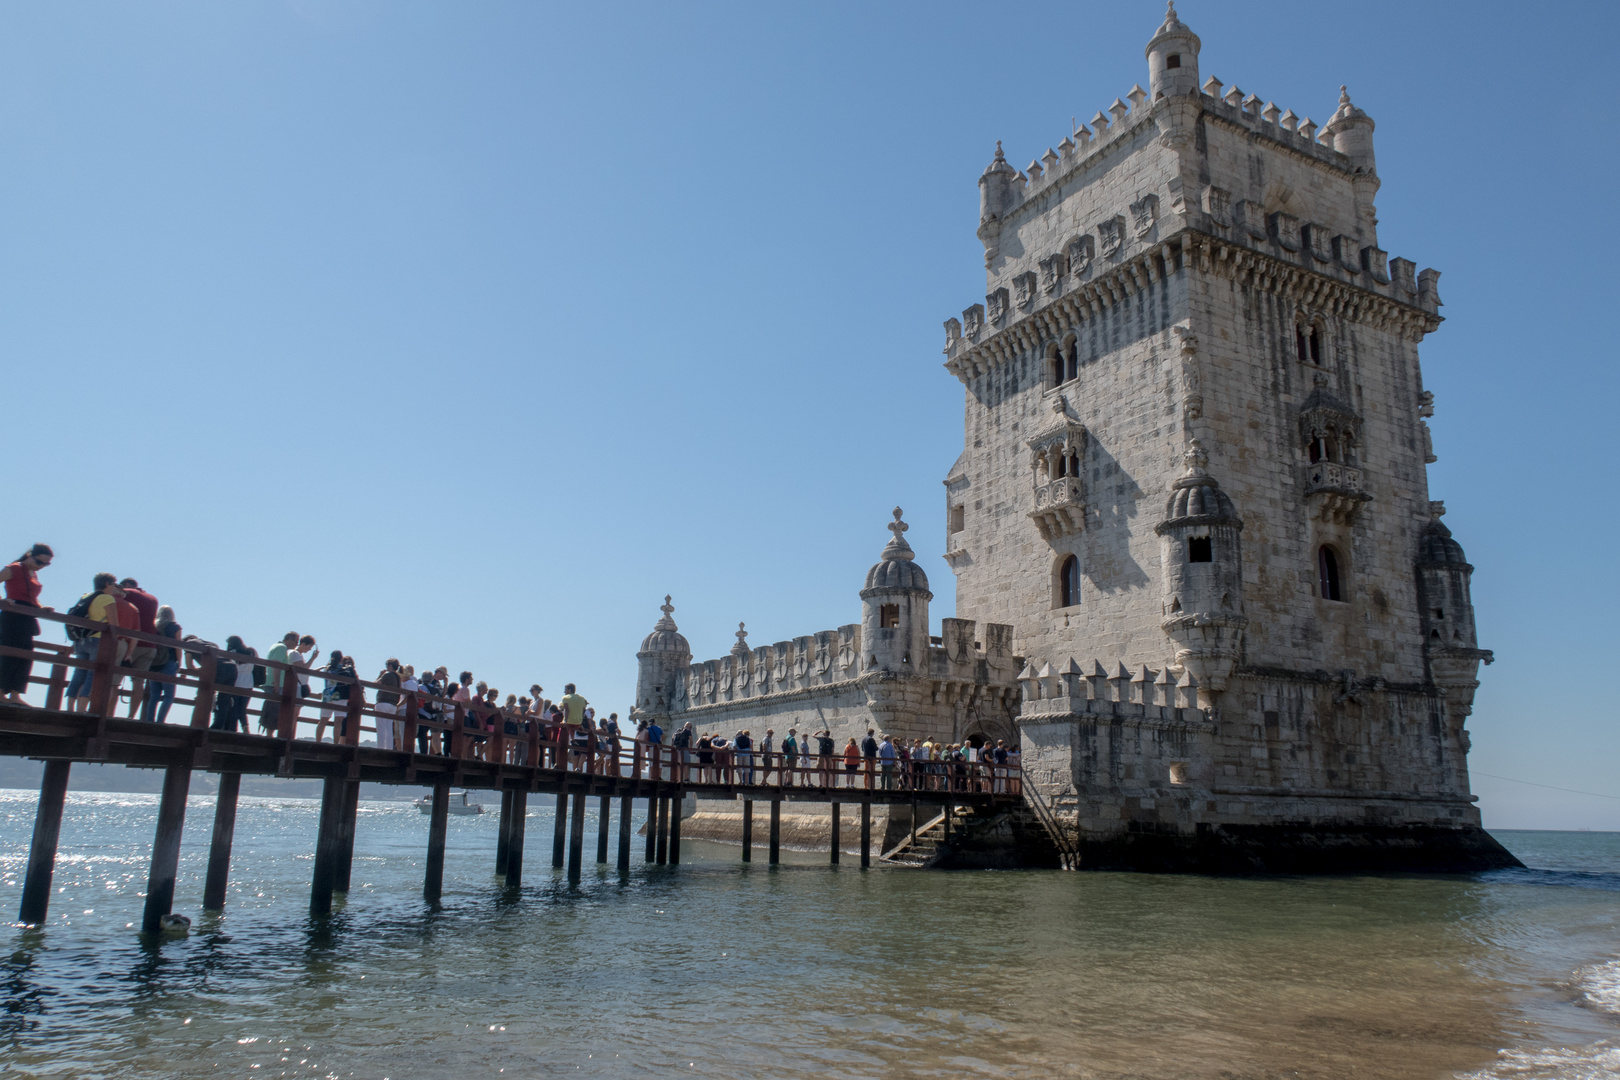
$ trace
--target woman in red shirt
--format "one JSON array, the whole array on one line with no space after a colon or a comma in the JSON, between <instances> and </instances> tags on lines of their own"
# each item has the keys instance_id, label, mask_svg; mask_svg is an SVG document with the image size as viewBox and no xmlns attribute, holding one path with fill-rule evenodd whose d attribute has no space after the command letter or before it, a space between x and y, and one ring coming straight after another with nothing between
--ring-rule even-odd
<instances>
[{"instance_id":1,"label":"woman in red shirt","mask_svg":"<svg viewBox=\"0 0 1620 1080\"><path fill-rule=\"evenodd\" d=\"M47 544L36 543L16 561L0 569L0 580L5 582L5 600L18 606L40 608L38 601L41 587L35 571L51 563L55 554ZM31 673L32 659L7 655L0 658L0 701L10 704L26 705L24 698ZM34 637L41 631L38 622L32 615L0 611L0 644L9 648L32 650Z\"/></svg>"}]
</instances>

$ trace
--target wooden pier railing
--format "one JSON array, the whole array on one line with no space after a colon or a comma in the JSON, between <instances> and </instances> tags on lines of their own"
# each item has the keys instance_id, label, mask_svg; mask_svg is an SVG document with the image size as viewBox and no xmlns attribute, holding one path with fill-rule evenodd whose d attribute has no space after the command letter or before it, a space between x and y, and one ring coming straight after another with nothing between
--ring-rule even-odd
<instances>
[{"instance_id":1,"label":"wooden pier railing","mask_svg":"<svg viewBox=\"0 0 1620 1080\"><path fill-rule=\"evenodd\" d=\"M44 709L0 704L0 753L46 761L19 921L36 924L45 918L69 770L75 760L165 769L142 930L156 933L171 910L190 773L197 768L221 774L204 902L209 909L224 906L240 775L321 778L324 784L311 897L312 912L329 912L334 893L347 893L360 781L432 787L424 898L437 903L441 890L450 788L490 788L502 793L496 870L511 888L521 884L524 822L529 792L557 794L552 862L580 880L586 799L600 798L597 862L606 862L612 799L620 799L618 867L629 870L631 799L648 799L647 862L679 863L680 805L686 795L744 801L744 860L750 859L753 802L770 803L770 862L779 860L779 814L783 801L831 803L831 862L838 863L841 803L860 805L862 867L870 865L870 808L875 802L948 815L952 807L1005 805L1023 801L1022 773L1016 765L976 761L917 762L863 757L850 768L844 757L663 746L547 722L543 718L380 684L353 675L233 653L196 639L177 640L0 601L1 610L100 634L77 648L36 640L31 650L0 646L0 654L34 661L31 683L44 689ZM142 706L131 692L127 716L119 716L123 682L134 680L175 686L173 705L186 722L159 724L135 720ZM179 650L185 660L176 674L135 670L124 661L137 644ZM223 686L215 679L218 661L264 667L268 675L260 687ZM266 734L252 734L221 726L221 696L235 697ZM301 697L299 688L313 677L348 686L346 700ZM89 672L87 708L70 712L64 694L75 672ZM297 737L300 723L318 723L323 712L336 733L330 742ZM381 724L396 724L394 749L359 742ZM379 693L399 694L398 707L377 706Z\"/></svg>"}]
</instances>

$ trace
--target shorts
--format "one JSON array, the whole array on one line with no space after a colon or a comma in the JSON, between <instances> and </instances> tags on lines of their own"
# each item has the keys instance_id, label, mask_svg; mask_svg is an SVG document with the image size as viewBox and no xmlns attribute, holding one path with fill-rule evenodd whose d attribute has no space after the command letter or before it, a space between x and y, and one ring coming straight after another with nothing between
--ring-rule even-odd
<instances>
[{"instance_id":1,"label":"shorts","mask_svg":"<svg viewBox=\"0 0 1620 1080\"><path fill-rule=\"evenodd\" d=\"M161 669L163 665L155 663L159 648L155 646L144 644L136 644L130 666L139 671L143 672Z\"/></svg>"}]
</instances>

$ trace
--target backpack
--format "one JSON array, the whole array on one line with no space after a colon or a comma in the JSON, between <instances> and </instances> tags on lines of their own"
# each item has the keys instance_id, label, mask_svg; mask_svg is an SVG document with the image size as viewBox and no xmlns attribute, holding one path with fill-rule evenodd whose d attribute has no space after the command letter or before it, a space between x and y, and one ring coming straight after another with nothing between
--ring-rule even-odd
<instances>
[{"instance_id":1,"label":"backpack","mask_svg":"<svg viewBox=\"0 0 1620 1080\"><path fill-rule=\"evenodd\" d=\"M251 672L252 686L259 687L264 685L267 679L267 671L265 667L261 665L254 665Z\"/></svg>"},{"instance_id":2,"label":"backpack","mask_svg":"<svg viewBox=\"0 0 1620 1080\"><path fill-rule=\"evenodd\" d=\"M90 606L99 593L91 592L82 595L78 601L66 612L68 616L83 619L88 617ZM79 642L88 638L94 631L85 627L69 625L65 627L67 638L72 642Z\"/></svg>"}]
</instances>

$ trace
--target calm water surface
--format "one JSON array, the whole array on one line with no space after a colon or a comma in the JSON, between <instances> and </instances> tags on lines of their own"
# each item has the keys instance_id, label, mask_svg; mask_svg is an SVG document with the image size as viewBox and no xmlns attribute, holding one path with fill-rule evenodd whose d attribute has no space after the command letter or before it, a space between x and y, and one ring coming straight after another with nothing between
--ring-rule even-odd
<instances>
[{"instance_id":1,"label":"calm water surface","mask_svg":"<svg viewBox=\"0 0 1620 1080\"><path fill-rule=\"evenodd\" d=\"M687 842L681 866L617 872L592 866L576 889L550 869L550 813L530 810L526 888L509 894L491 877L497 815L451 820L444 906L432 911L418 900L427 820L406 803L362 803L351 894L328 921L306 915L318 804L302 799L242 799L227 916L198 912L212 811L207 800L192 800L175 909L196 919L191 936L153 947L136 938L156 796L74 793L69 800L48 927L10 930L0 974L0 1072L46 1077L480 1077L701 1075L715 1077L1439 1078L1585 1078L1620 1074L1620 834L1498 833L1532 869L1468 877L1217 879L1106 873L935 873L824 867L821 856L793 855L783 867L740 866L738 848ZM0 790L0 909L16 911L37 793Z\"/></svg>"}]
</instances>

